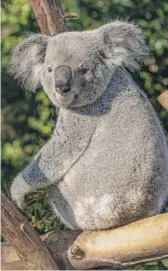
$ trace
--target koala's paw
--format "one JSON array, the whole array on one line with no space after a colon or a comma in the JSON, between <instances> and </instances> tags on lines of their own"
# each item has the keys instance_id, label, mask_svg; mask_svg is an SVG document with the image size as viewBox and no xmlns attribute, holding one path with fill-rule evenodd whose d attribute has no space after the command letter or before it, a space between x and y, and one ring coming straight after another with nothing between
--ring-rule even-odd
<instances>
[{"instance_id":1,"label":"koala's paw","mask_svg":"<svg viewBox=\"0 0 168 271\"><path fill-rule=\"evenodd\" d=\"M19 208L23 208L24 206L24 197L27 192L28 192L27 186L24 181L23 183L21 176L20 178L19 174L14 181L11 187L11 196L13 201L16 202L16 203Z\"/></svg>"},{"instance_id":2,"label":"koala's paw","mask_svg":"<svg viewBox=\"0 0 168 271\"><path fill-rule=\"evenodd\" d=\"M11 189L11 194L12 200L16 203L19 208L23 209L24 207L24 195L16 192L15 191Z\"/></svg>"},{"instance_id":3,"label":"koala's paw","mask_svg":"<svg viewBox=\"0 0 168 271\"><path fill-rule=\"evenodd\" d=\"M24 193L20 191L19 190L17 184L14 182L11 187L11 194L12 200L16 203L18 207L22 209L24 206Z\"/></svg>"}]
</instances>

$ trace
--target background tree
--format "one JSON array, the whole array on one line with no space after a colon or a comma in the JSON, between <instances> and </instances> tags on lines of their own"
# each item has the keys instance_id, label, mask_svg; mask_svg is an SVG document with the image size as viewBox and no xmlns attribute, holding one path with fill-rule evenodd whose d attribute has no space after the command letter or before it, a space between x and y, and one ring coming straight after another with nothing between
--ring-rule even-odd
<instances>
[{"instance_id":1,"label":"background tree","mask_svg":"<svg viewBox=\"0 0 168 271\"><path fill-rule=\"evenodd\" d=\"M2 189L9 197L9 187L14 176L29 163L33 156L44 144L51 135L54 123L56 119L53 108L45 94L40 89L36 94L28 92L24 93L18 85L7 73L7 66L12 48L21 41L26 34L39 31L36 21L28 0L2 0ZM167 27L168 23L168 4L166 1L154 0L112 0L63 0L62 2L65 13L77 12L80 16L79 20L67 20L67 26L69 30L81 30L92 29L112 20L118 18L134 21L144 30L151 54L145 62L145 65L139 75L135 74L136 80L143 89L150 99L165 128L165 132L168 132L168 113L156 103L156 97L168 87L168 31ZM29 220L40 233L44 233L55 227L60 228L61 226L57 220L51 215L46 202L46 193L39 191L28 197L28 205L25 210ZM150 265L138 267L142 269L166 269L167 262L165 261ZM51 121L53 115L55 119Z\"/></svg>"}]
</instances>

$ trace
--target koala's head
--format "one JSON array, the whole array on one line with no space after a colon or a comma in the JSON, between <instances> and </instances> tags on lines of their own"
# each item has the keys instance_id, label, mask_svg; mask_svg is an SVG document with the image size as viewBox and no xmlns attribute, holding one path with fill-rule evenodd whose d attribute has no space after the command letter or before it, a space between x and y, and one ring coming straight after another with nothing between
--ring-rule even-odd
<instances>
[{"instance_id":1,"label":"koala's head","mask_svg":"<svg viewBox=\"0 0 168 271\"><path fill-rule=\"evenodd\" d=\"M66 32L53 37L37 34L31 35L24 40L14 49L9 67L9 71L14 77L19 79L24 88L33 91L42 86L52 102L57 106L62 107L79 107L94 102L106 89L117 67L124 67L133 71L138 69L144 58L149 53L144 41L144 37L142 31L134 25L126 22L116 21L105 25L95 30L80 32Z\"/></svg>"}]
</instances>

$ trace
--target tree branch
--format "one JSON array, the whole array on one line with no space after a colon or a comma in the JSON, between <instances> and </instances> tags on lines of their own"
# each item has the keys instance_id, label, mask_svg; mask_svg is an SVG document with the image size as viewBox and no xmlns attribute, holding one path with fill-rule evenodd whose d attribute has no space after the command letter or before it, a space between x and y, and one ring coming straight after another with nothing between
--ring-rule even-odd
<instances>
[{"instance_id":1,"label":"tree branch","mask_svg":"<svg viewBox=\"0 0 168 271\"><path fill-rule=\"evenodd\" d=\"M122 268L131 266L143 263L161 259L168 257L168 213L163 214L141 220L135 222L125 226L115 229L107 231L83 232L77 239L69 250L68 253L69 260L76 269L88 269L103 266L111 266L114 268Z\"/></svg>"},{"instance_id":2,"label":"tree branch","mask_svg":"<svg viewBox=\"0 0 168 271\"><path fill-rule=\"evenodd\" d=\"M64 270L79 269L87 269L99 267L106 267L110 266L110 268L119 269L128 267L143 263L159 260L168 257L168 214L165 213L160 215L134 222L128 225L116 229L105 231L84 232L80 234L79 232L70 230L54 232L42 237L43 243L49 250L53 258L60 269ZM16 269L26 269L28 263L19 258L10 246L4 245L2 247L2 269L9 269L13 270L12 266L19 266L21 267ZM16 243L14 238L12 243ZM29 249L25 251L29 254ZM32 258L28 256L25 258Z\"/></svg>"},{"instance_id":3,"label":"tree branch","mask_svg":"<svg viewBox=\"0 0 168 271\"><path fill-rule=\"evenodd\" d=\"M61 6L60 0L30 0L31 5L34 12L39 26L42 34L45 34L49 36L52 36L63 32L66 31L65 19L64 17L63 10Z\"/></svg>"},{"instance_id":4,"label":"tree branch","mask_svg":"<svg viewBox=\"0 0 168 271\"><path fill-rule=\"evenodd\" d=\"M8 199L4 194L2 194L1 201L1 219L2 235L8 243L12 245L16 252L18 256L26 265L27 269L38 270L54 270L52 269L59 270L56 264L52 258L47 248L44 246L42 241L36 232L33 228L24 217Z\"/></svg>"}]
</instances>

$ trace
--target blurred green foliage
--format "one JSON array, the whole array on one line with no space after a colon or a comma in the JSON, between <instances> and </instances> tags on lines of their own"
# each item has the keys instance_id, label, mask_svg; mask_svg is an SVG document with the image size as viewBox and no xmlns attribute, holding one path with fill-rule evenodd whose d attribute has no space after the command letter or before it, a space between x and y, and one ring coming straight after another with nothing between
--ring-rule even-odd
<instances>
[{"instance_id":1,"label":"blurred green foliage","mask_svg":"<svg viewBox=\"0 0 168 271\"><path fill-rule=\"evenodd\" d=\"M40 91L35 94L28 92L23 92L16 82L7 73L7 66L12 48L21 41L27 33L35 32L39 32L38 26L28 0L2 0L2 13L1 17L2 23L2 190L9 196L9 187L14 176L30 162L33 156L45 143L51 135L53 127L52 117L55 111L44 92ZM65 13L77 12L81 17L77 20L67 20L67 26L69 30L81 30L92 29L117 18L133 21L142 28L143 28L151 53L140 73L135 75L136 80L148 96L152 103L164 126L165 132L168 132L168 114L156 101L156 97L168 88L168 2L157 0L66 0L62 0L62 2ZM40 233L46 232L56 227L61 227L58 221L52 215L47 204L46 194L42 191L38 191L33 194L28 196L28 203L25 212L29 220ZM168 270L168 259L161 262L155 262L140 266L135 269L143 270L145 269L152 270Z\"/></svg>"}]
</instances>

